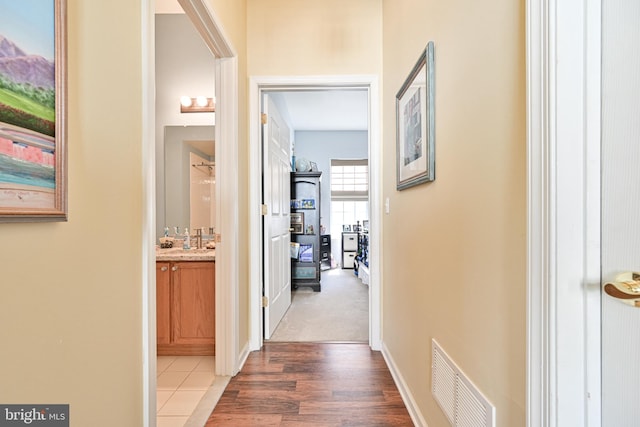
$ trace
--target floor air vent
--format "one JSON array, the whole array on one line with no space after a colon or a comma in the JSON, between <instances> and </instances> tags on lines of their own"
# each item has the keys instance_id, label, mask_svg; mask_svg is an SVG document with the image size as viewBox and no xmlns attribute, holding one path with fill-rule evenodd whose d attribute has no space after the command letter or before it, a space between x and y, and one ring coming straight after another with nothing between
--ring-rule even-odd
<instances>
[{"instance_id":1,"label":"floor air vent","mask_svg":"<svg viewBox=\"0 0 640 427\"><path fill-rule=\"evenodd\" d=\"M470 381L441 348L436 341L432 340L433 347L432 368L432 392L436 400L449 420L453 427L495 427L495 408Z\"/></svg>"}]
</instances>

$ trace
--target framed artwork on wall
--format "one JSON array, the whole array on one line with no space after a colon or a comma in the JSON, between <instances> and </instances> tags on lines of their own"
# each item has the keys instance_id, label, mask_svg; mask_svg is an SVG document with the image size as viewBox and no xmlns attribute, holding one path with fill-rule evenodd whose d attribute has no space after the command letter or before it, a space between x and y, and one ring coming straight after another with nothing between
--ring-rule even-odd
<instances>
[{"instance_id":1,"label":"framed artwork on wall","mask_svg":"<svg viewBox=\"0 0 640 427\"><path fill-rule=\"evenodd\" d=\"M300 212L291 212L290 215L290 220L291 224L303 224L304 222L304 213Z\"/></svg>"},{"instance_id":2,"label":"framed artwork on wall","mask_svg":"<svg viewBox=\"0 0 640 427\"><path fill-rule=\"evenodd\" d=\"M0 64L0 222L53 221L67 221L66 95L66 0L0 1L0 57L11 59Z\"/></svg>"},{"instance_id":3,"label":"framed artwork on wall","mask_svg":"<svg viewBox=\"0 0 640 427\"><path fill-rule=\"evenodd\" d=\"M422 183L433 181L435 177L435 124L434 43L430 41L423 52L396 96L396 156L397 190L403 190Z\"/></svg>"},{"instance_id":4,"label":"framed artwork on wall","mask_svg":"<svg viewBox=\"0 0 640 427\"><path fill-rule=\"evenodd\" d=\"M290 214L290 222L292 231L290 231L294 234L302 234L303 232L304 220L304 213L300 212L293 212L291 213Z\"/></svg>"}]
</instances>

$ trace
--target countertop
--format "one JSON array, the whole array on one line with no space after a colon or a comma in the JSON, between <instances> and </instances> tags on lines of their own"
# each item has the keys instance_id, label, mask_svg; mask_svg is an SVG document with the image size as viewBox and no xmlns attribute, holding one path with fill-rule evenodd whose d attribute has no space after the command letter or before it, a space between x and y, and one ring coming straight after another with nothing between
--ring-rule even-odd
<instances>
[{"instance_id":1,"label":"countertop","mask_svg":"<svg viewBox=\"0 0 640 427\"><path fill-rule=\"evenodd\" d=\"M215 249L197 249L197 248L186 250L179 248L162 249L156 246L156 261L215 261Z\"/></svg>"}]
</instances>

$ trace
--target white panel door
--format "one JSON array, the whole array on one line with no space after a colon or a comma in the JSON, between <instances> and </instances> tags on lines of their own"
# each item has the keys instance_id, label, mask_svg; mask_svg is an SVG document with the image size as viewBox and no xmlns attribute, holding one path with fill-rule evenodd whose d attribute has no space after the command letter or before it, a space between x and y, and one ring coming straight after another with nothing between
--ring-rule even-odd
<instances>
[{"instance_id":1,"label":"white panel door","mask_svg":"<svg viewBox=\"0 0 640 427\"><path fill-rule=\"evenodd\" d=\"M635 0L602 0L602 44L602 264L602 277L604 281L612 281L620 273L627 271L640 271L640 2ZM634 427L640 425L640 315L640 308L626 305L604 293L602 297L602 427Z\"/></svg>"},{"instance_id":2,"label":"white panel door","mask_svg":"<svg viewBox=\"0 0 640 427\"><path fill-rule=\"evenodd\" d=\"M291 303L291 277L290 242L290 131L269 95L264 95L263 102L263 112L266 116L266 122L263 126L263 204L267 206L267 214L263 216L264 286L263 291L268 303L264 310L264 338L269 339L289 307Z\"/></svg>"}]
</instances>

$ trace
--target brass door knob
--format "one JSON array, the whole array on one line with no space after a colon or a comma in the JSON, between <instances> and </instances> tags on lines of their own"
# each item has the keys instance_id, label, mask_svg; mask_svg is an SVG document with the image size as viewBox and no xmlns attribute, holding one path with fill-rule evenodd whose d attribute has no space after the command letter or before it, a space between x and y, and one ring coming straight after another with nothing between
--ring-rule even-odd
<instances>
[{"instance_id":1,"label":"brass door knob","mask_svg":"<svg viewBox=\"0 0 640 427\"><path fill-rule=\"evenodd\" d=\"M605 283L603 287L605 292L612 297L617 299L626 304L636 307L640 307L640 273L636 272L627 272L617 275L615 281Z\"/></svg>"}]
</instances>

